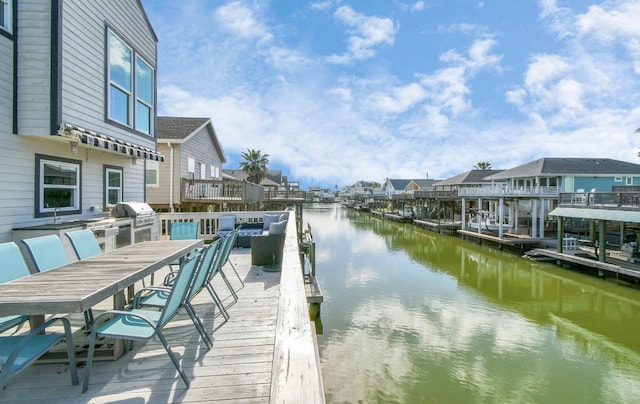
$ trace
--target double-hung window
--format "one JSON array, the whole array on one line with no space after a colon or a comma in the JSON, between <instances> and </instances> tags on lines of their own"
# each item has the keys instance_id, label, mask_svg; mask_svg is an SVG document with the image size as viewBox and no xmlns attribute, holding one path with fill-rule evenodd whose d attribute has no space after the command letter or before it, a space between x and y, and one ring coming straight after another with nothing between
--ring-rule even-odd
<instances>
[{"instance_id":1,"label":"double-hung window","mask_svg":"<svg viewBox=\"0 0 640 404\"><path fill-rule=\"evenodd\" d=\"M153 135L154 99L154 71L151 65L144 60L132 47L110 30L107 30L108 64L108 109L107 113L108 119L149 135Z\"/></svg>"},{"instance_id":2,"label":"double-hung window","mask_svg":"<svg viewBox=\"0 0 640 404\"><path fill-rule=\"evenodd\" d=\"M123 201L123 172L122 168L117 167L105 166L105 170L104 174L105 180L105 196L106 202L104 206L111 207L118 203Z\"/></svg>"},{"instance_id":3,"label":"double-hung window","mask_svg":"<svg viewBox=\"0 0 640 404\"><path fill-rule=\"evenodd\" d=\"M156 187L159 186L159 161L147 160L146 163L145 178L145 182L147 186L152 186Z\"/></svg>"},{"instance_id":4,"label":"double-hung window","mask_svg":"<svg viewBox=\"0 0 640 404\"><path fill-rule=\"evenodd\" d=\"M0 0L0 28L10 33L12 32L12 4L13 0Z\"/></svg>"},{"instance_id":5,"label":"double-hung window","mask_svg":"<svg viewBox=\"0 0 640 404\"><path fill-rule=\"evenodd\" d=\"M37 207L36 216L52 216L61 212L68 213L79 213L81 209L80 202L81 166L81 161L62 159L49 156L36 155L36 171L37 187L36 191Z\"/></svg>"}]
</instances>

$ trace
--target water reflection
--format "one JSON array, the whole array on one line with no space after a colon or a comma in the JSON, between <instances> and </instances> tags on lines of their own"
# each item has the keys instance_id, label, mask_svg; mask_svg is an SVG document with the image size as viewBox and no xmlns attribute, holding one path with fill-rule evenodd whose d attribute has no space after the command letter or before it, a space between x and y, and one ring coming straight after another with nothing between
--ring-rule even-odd
<instances>
[{"instance_id":1,"label":"water reflection","mask_svg":"<svg viewBox=\"0 0 640 404\"><path fill-rule=\"evenodd\" d=\"M547 264L528 261L509 253L485 248L453 237L443 236L414 227L381 220L332 206L321 209L305 209L304 220L311 223L317 245L317 270L326 297L321 310L325 335L318 337L327 401L332 402L628 402L640 398L640 344L637 339L640 316L638 290L622 287Z\"/></svg>"}]
</instances>

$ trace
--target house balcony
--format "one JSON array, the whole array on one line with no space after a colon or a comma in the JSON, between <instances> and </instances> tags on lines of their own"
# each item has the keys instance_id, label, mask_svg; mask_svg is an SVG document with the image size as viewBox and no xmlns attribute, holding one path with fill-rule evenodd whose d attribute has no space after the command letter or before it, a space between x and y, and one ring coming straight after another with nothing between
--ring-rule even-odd
<instances>
[{"instance_id":1,"label":"house balcony","mask_svg":"<svg viewBox=\"0 0 640 404\"><path fill-rule=\"evenodd\" d=\"M277 202L281 201L288 202L304 202L306 198L306 192L301 190L289 190L291 191L283 190L269 189L264 192L264 200L266 201Z\"/></svg>"},{"instance_id":2,"label":"house balcony","mask_svg":"<svg viewBox=\"0 0 640 404\"><path fill-rule=\"evenodd\" d=\"M524 198L558 198L559 192L558 187L516 187L494 186L489 186L485 187L462 187L458 189L458 197L474 197L478 198L485 197L501 198L501 197Z\"/></svg>"},{"instance_id":3,"label":"house balcony","mask_svg":"<svg viewBox=\"0 0 640 404\"><path fill-rule=\"evenodd\" d=\"M458 197L457 191L443 190L423 190L419 191L414 191L414 195L416 199L454 199Z\"/></svg>"},{"instance_id":4,"label":"house balcony","mask_svg":"<svg viewBox=\"0 0 640 404\"><path fill-rule=\"evenodd\" d=\"M181 202L186 203L205 203L224 202L247 203L256 203L264 201L265 197L265 191L263 186L244 181L220 180L189 179L183 178L181 182Z\"/></svg>"},{"instance_id":5,"label":"house balcony","mask_svg":"<svg viewBox=\"0 0 640 404\"><path fill-rule=\"evenodd\" d=\"M571 193L559 193L559 206L566 207L583 208L606 209L640 210L640 192L575 192Z\"/></svg>"}]
</instances>

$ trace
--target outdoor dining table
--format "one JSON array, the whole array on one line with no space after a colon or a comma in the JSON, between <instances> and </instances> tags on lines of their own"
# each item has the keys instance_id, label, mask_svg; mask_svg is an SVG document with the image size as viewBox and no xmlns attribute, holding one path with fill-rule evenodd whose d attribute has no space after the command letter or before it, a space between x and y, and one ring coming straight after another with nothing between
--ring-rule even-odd
<instances>
[{"instance_id":1,"label":"outdoor dining table","mask_svg":"<svg viewBox=\"0 0 640 404\"><path fill-rule=\"evenodd\" d=\"M123 309L126 303L125 290L129 291L129 299L133 294L133 285L172 262L183 257L191 251L203 245L203 240L162 240L140 242L44 272L38 273L0 285L0 315L31 315L31 328L44 321L44 315L52 314L82 313L113 296L113 309ZM115 352L118 357L122 352Z\"/></svg>"}]
</instances>

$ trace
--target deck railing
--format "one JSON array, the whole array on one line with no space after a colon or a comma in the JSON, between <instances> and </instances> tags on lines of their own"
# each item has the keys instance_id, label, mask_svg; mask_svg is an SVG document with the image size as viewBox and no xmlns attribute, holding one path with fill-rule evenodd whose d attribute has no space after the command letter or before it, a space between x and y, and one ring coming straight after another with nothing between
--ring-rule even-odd
<instances>
[{"instance_id":1,"label":"deck railing","mask_svg":"<svg viewBox=\"0 0 640 404\"><path fill-rule=\"evenodd\" d=\"M265 191L263 186L244 181L238 181L211 179L212 180L198 179L191 179L183 178L181 182L181 202L197 202L232 201L246 203L262 202L265 197Z\"/></svg>"},{"instance_id":2,"label":"deck railing","mask_svg":"<svg viewBox=\"0 0 640 404\"><path fill-rule=\"evenodd\" d=\"M197 212L175 213L159 213L159 238L169 238L169 230L173 221L200 221L199 231L200 233L199 237L206 240L210 240L214 239L218 230L220 217L232 215L236 217L236 223L251 223L262 222L265 213L273 213L275 212L253 211L235 211L231 212ZM276 213L284 213L282 210Z\"/></svg>"},{"instance_id":3,"label":"deck railing","mask_svg":"<svg viewBox=\"0 0 640 404\"><path fill-rule=\"evenodd\" d=\"M294 191L278 190L272 189L265 191L264 198L267 201L287 200L296 201L304 201L306 198L306 192L299 190Z\"/></svg>"},{"instance_id":4,"label":"deck railing","mask_svg":"<svg viewBox=\"0 0 640 404\"><path fill-rule=\"evenodd\" d=\"M421 190L416 192L415 190L414 195L416 199L450 199L459 197L457 191L443 190Z\"/></svg>"},{"instance_id":5,"label":"deck railing","mask_svg":"<svg viewBox=\"0 0 640 404\"><path fill-rule=\"evenodd\" d=\"M516 187L494 186L484 186L482 187L462 187L458 189L458 196L463 197L539 197L544 196L553 198L558 197L559 192L558 187Z\"/></svg>"},{"instance_id":6,"label":"deck railing","mask_svg":"<svg viewBox=\"0 0 640 404\"><path fill-rule=\"evenodd\" d=\"M603 208L612 207L630 209L640 209L640 192L575 192L571 193L559 193L559 205L563 206L584 207Z\"/></svg>"}]
</instances>

